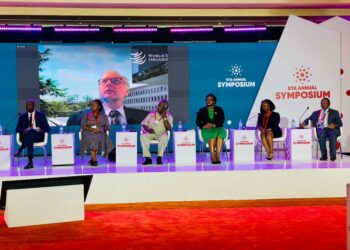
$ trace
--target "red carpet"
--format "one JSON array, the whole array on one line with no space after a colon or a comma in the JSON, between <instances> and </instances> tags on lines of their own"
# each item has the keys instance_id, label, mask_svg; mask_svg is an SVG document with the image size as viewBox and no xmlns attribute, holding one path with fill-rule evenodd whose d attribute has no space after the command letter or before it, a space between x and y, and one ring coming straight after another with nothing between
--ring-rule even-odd
<instances>
[{"instance_id":1,"label":"red carpet","mask_svg":"<svg viewBox=\"0 0 350 250\"><path fill-rule=\"evenodd\" d=\"M272 207L180 209L150 210L86 212L86 221L40 226L8 229L3 220L3 215L0 216L0 249L65 249L157 249L161 250L170 249L178 250L191 249L226 249L243 250L262 249L271 250L275 249L282 250L346 250L346 206L301 206L299 207Z\"/></svg>"}]
</instances>

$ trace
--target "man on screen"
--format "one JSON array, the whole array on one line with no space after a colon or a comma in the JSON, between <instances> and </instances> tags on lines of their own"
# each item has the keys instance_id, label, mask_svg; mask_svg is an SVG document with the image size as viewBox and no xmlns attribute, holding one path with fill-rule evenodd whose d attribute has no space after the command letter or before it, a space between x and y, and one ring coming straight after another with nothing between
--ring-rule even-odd
<instances>
[{"instance_id":1,"label":"man on screen","mask_svg":"<svg viewBox=\"0 0 350 250\"><path fill-rule=\"evenodd\" d=\"M26 112L19 117L16 129L16 133L20 134L21 145L19 149L14 156L19 157L24 149L27 148L28 160L28 164L23 169L30 169L34 167L33 163L33 159L34 143L40 142L44 141L45 132L46 133L50 132L50 128L46 117L44 113L35 110L35 104L34 100L30 99L26 101Z\"/></svg>"},{"instance_id":2,"label":"man on screen","mask_svg":"<svg viewBox=\"0 0 350 250\"><path fill-rule=\"evenodd\" d=\"M303 128L311 122L312 127L316 127L318 140L322 156L321 156L320 160L323 161L327 160L327 154L326 141L328 137L329 142L330 158L334 162L336 159L336 140L339 135L340 137L340 128L343 125L338 111L330 108L330 100L327 98L323 98L321 101L321 110L314 111L311 116L307 118L304 122L299 125Z\"/></svg>"},{"instance_id":3,"label":"man on screen","mask_svg":"<svg viewBox=\"0 0 350 250\"><path fill-rule=\"evenodd\" d=\"M125 97L128 96L129 90L129 84L128 79L120 74L116 71L108 71L104 73L101 79L98 80L99 91L101 98L103 102L103 108L106 114L108 115L111 125L128 124L139 124L144 118L147 114L147 112L142 110L134 109L125 107L123 104ZM86 111L84 110L73 113L69 118L66 125L80 125L83 113Z\"/></svg>"}]
</instances>

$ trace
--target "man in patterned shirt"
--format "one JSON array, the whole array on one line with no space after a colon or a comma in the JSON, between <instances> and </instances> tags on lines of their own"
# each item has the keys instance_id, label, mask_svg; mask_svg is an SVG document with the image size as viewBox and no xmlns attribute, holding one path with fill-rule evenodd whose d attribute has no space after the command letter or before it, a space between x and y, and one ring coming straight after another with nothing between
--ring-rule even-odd
<instances>
[{"instance_id":1,"label":"man in patterned shirt","mask_svg":"<svg viewBox=\"0 0 350 250\"><path fill-rule=\"evenodd\" d=\"M172 130L173 124L173 118L171 114L167 112L169 105L168 101L166 99L162 99L159 103L156 111L150 112L142 122L141 124L142 128L141 138L140 138L143 154L144 159L143 165L147 165L152 164L152 161L150 151L149 152L150 143L153 139L159 141L158 150L157 164L162 166L162 158L169 139L168 136L168 131Z\"/></svg>"}]
</instances>

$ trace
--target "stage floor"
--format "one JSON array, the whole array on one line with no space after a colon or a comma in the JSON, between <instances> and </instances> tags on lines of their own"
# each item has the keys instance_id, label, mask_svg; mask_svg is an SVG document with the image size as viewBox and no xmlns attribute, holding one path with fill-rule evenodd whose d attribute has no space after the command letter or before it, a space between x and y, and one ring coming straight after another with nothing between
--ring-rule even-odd
<instances>
[{"instance_id":1,"label":"stage floor","mask_svg":"<svg viewBox=\"0 0 350 250\"><path fill-rule=\"evenodd\" d=\"M164 158L164 166L152 165L143 166L141 154L139 157L137 166L128 167L116 166L114 162L109 162L105 159L99 159L99 167L88 167L88 156L83 163L78 155L74 166L52 166L49 157L47 166L45 166L42 156L34 159L35 169L26 170L22 169L28 160L22 159L19 167L13 167L8 170L0 170L0 185L7 180L32 179L65 176L93 174L93 178L87 198L86 204L107 204L172 201L239 200L276 199L346 197L346 184L350 182L350 157L344 155L342 160L338 154L336 162L314 160L307 162L294 162L280 158L270 161L264 159L260 161L260 155L253 164L239 164L224 161L225 157L222 155L222 165L212 165L209 158L209 153L206 153L202 163L200 155L197 155L197 163L192 166L175 166L173 157L170 157L169 162Z\"/></svg>"},{"instance_id":2,"label":"stage floor","mask_svg":"<svg viewBox=\"0 0 350 250\"><path fill-rule=\"evenodd\" d=\"M221 158L223 162L219 165L213 165L210 160L209 153L205 153L202 162L200 153L197 156L197 164L190 166L175 166L173 155L169 156L169 162L165 156L163 159L163 165L159 165L155 164L156 160L154 155L152 165L142 166L143 159L141 155L138 156L138 162L137 166L130 166L126 167L120 166L116 166L115 162L109 162L104 158L99 158L99 167L92 167L88 165L88 155L83 162L81 157L77 156L75 166L52 166L50 157L47 158L47 163L45 166L43 157L36 157L34 160L35 168L28 170L23 169L27 161L27 157L21 158L19 165L16 158L14 162L14 167L8 170L0 170L0 177L21 176L60 176L86 174L104 174L108 173L112 174L133 173L171 172L190 172L195 171L199 172L206 171L243 171L248 170L252 171L257 170L282 170L305 169L327 169L350 168L350 156L344 155L342 160L339 154L336 161L321 161L314 159L308 162L302 162L286 160L281 156L276 156L276 159L270 161L263 158L261 161L259 155L254 163L235 163L231 161L227 161L224 153Z\"/></svg>"}]
</instances>

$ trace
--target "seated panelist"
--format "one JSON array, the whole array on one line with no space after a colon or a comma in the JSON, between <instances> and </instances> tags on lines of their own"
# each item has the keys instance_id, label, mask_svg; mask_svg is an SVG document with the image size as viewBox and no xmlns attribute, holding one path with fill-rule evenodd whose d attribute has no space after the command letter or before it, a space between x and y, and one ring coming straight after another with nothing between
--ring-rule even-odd
<instances>
[{"instance_id":1,"label":"seated panelist","mask_svg":"<svg viewBox=\"0 0 350 250\"><path fill-rule=\"evenodd\" d=\"M30 169L34 167L33 160L34 147L34 143L36 143L44 141L45 133L50 132L50 128L45 114L39 111L35 110L35 102L32 98L26 101L26 112L20 115L16 128L16 133L20 133L20 140L22 144L19 149L14 156L19 157L24 149L27 148L28 162L24 169Z\"/></svg>"},{"instance_id":2,"label":"seated panelist","mask_svg":"<svg viewBox=\"0 0 350 250\"><path fill-rule=\"evenodd\" d=\"M310 120L312 127L316 127L317 133L318 141L320 148L322 156L321 156L320 160L323 161L327 160L327 153L326 140L329 139L329 145L330 157L331 161L336 161L336 141L338 136L340 136L340 128L343 124L338 111L330 108L331 101L327 98L323 98L321 101L321 109L313 112L310 117L309 117L302 123L300 125L302 128L309 124Z\"/></svg>"},{"instance_id":3,"label":"seated panelist","mask_svg":"<svg viewBox=\"0 0 350 250\"><path fill-rule=\"evenodd\" d=\"M202 136L204 143L208 143L210 151L212 164L221 164L220 156L223 144L223 140L226 136L226 131L223 126L225 119L224 112L222 108L216 105L216 100L217 100L216 96L210 93L206 97L206 106L200 109L197 113L196 124L200 128Z\"/></svg>"},{"instance_id":4,"label":"seated panelist","mask_svg":"<svg viewBox=\"0 0 350 250\"><path fill-rule=\"evenodd\" d=\"M150 112L142 122L141 125L142 127L140 139L143 153L144 160L143 165L147 165L152 164L152 161L150 151L149 152L150 143L153 139L159 141L158 150L157 164L162 166L162 158L164 154L164 150L166 149L168 142L169 138L168 137L168 131L172 130L173 124L173 118L171 114L167 112L169 105L168 101L166 99L162 99L159 103L156 111Z\"/></svg>"},{"instance_id":5,"label":"seated panelist","mask_svg":"<svg viewBox=\"0 0 350 250\"><path fill-rule=\"evenodd\" d=\"M274 138L278 138L282 136L282 131L279 125L280 121L280 117L279 113L275 112L275 105L270 99L266 99L261 102L260 111L258 117L257 128L260 134L262 144L265 149L267 153L266 159L271 160L274 158L274 154L273 141Z\"/></svg>"},{"instance_id":6,"label":"seated panelist","mask_svg":"<svg viewBox=\"0 0 350 250\"><path fill-rule=\"evenodd\" d=\"M111 152L114 146L112 142L107 133L110 128L108 117L103 111L103 107L102 102L98 99L94 99L91 104L91 108L90 112L84 114L81 121L81 128L82 132L81 143L81 156L85 155L85 151L89 149L91 157L89 164L92 166L98 166L97 155L100 147L104 153L104 157Z\"/></svg>"}]
</instances>

